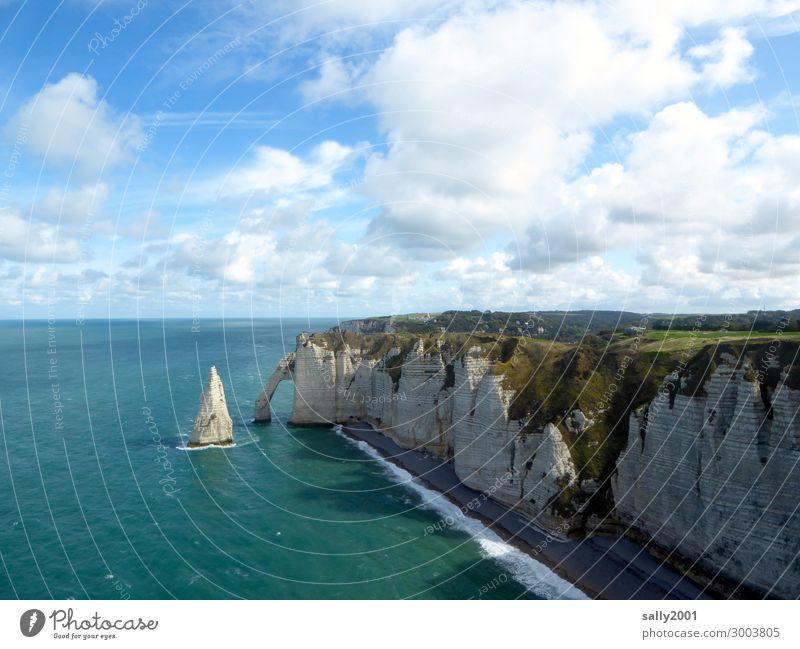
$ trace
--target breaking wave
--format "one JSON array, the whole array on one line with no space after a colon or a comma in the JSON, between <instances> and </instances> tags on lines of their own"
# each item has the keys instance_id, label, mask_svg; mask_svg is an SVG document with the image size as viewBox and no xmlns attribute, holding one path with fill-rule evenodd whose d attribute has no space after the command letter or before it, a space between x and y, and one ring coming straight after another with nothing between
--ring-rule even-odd
<instances>
[{"instance_id":1,"label":"breaking wave","mask_svg":"<svg viewBox=\"0 0 800 649\"><path fill-rule=\"evenodd\" d=\"M416 492L421 498L424 506L453 521L452 527L469 535L480 547L485 556L502 565L512 577L530 592L545 599L587 599L586 595L576 587L560 577L543 564L519 549L508 543L477 519L466 516L460 508L451 502L442 494L423 485L406 470L387 460L376 450L365 441L354 439L343 433L341 425L336 425L333 430L350 443L356 446L378 462L392 478Z\"/></svg>"}]
</instances>

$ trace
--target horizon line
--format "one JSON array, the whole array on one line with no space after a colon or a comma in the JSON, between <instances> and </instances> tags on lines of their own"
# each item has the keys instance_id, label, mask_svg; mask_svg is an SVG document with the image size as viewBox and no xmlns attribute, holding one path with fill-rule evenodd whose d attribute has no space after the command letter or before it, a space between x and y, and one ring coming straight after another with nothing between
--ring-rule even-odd
<instances>
[{"instance_id":1,"label":"horizon line","mask_svg":"<svg viewBox=\"0 0 800 649\"><path fill-rule=\"evenodd\" d=\"M225 320L337 320L341 322L354 320L373 319L387 319L424 313L433 316L448 312L465 313L479 311L483 314L560 313L566 314L575 313L601 313L606 312L668 317L706 315L747 315L754 312L790 312L800 310L799 306L792 308L776 308L772 309L754 308L736 312L724 311L696 311L674 312L662 311L638 311L626 309L531 309L516 311L477 309L468 310L448 309L444 311L411 311L399 314L383 315L343 315L339 314L325 315L298 315L256 316L248 314L222 315L198 317L190 315L150 316L125 315L119 316L103 316L81 317L57 315L53 317L39 316L0 317L0 322L41 321L45 322L52 320L61 322L68 321L78 324L87 322L130 321L156 321L179 320L203 322Z\"/></svg>"}]
</instances>

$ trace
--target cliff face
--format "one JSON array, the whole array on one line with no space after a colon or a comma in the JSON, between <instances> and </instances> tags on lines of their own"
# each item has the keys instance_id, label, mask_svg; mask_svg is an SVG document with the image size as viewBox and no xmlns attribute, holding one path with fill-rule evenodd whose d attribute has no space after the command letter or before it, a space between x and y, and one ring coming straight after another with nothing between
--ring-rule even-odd
<instances>
[{"instance_id":1,"label":"cliff face","mask_svg":"<svg viewBox=\"0 0 800 649\"><path fill-rule=\"evenodd\" d=\"M553 502L566 486L574 484L577 472L558 427L550 426L522 434L523 424L508 417L513 392L503 386L503 377L491 373L490 351L479 346L453 352L427 338L408 342L388 338L377 342L354 336L336 342L327 336L300 334L294 356L293 379L296 387L291 421L295 424L328 424L365 420L403 447L425 450L445 458L453 458L456 474L466 485L489 494L496 500L515 509L547 528L568 531L573 523L559 516ZM285 373L280 363L264 391L270 392Z\"/></svg>"},{"instance_id":2,"label":"cliff face","mask_svg":"<svg viewBox=\"0 0 800 649\"><path fill-rule=\"evenodd\" d=\"M797 417L800 406L795 345L782 348L791 358L772 359L762 371L753 370L764 345L753 351L747 344L728 355L706 345L670 375L677 358L630 342L587 351L572 346L499 336L387 334L367 335L337 331L299 335L295 353L282 359L258 401L262 420L269 416L269 398L280 379L294 378L293 424L328 424L367 421L402 447L424 450L451 460L459 480L558 534L615 530L647 537L679 563L692 564L695 573L721 577L724 584L743 584L750 592L795 598L800 592L800 430Z\"/></svg>"},{"instance_id":3,"label":"cliff face","mask_svg":"<svg viewBox=\"0 0 800 649\"><path fill-rule=\"evenodd\" d=\"M294 369L294 364L295 354L292 351L281 358L272 374L259 395L256 400L255 409L255 420L261 422L269 422L271 418L270 402L279 383L284 380L291 380Z\"/></svg>"},{"instance_id":4,"label":"cliff face","mask_svg":"<svg viewBox=\"0 0 800 649\"><path fill-rule=\"evenodd\" d=\"M368 319L354 320L341 322L336 328L339 332L346 333L370 334L381 333L395 333L396 329L389 318L372 318Z\"/></svg>"},{"instance_id":5,"label":"cliff face","mask_svg":"<svg viewBox=\"0 0 800 649\"><path fill-rule=\"evenodd\" d=\"M735 357L724 354L722 362L704 384L705 395L685 396L677 393L672 404L666 389L653 402L630 416L629 441L618 462L618 473L612 482L617 513L624 522L646 533L659 545L696 562L701 569L774 596L796 598L800 592L800 430L797 419L800 406L800 391L785 386L785 374L773 389L752 380L752 366L738 365ZM679 379L674 373L665 382L665 387Z\"/></svg>"}]
</instances>

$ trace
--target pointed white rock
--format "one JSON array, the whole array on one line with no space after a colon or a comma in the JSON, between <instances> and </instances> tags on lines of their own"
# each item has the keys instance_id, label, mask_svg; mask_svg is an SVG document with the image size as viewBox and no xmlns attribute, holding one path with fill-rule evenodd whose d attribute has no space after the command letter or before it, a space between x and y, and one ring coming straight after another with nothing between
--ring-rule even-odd
<instances>
[{"instance_id":1,"label":"pointed white rock","mask_svg":"<svg viewBox=\"0 0 800 649\"><path fill-rule=\"evenodd\" d=\"M232 421L228 411L222 382L214 366L209 371L206 387L200 398L200 406L188 444L189 447L198 447L210 445L228 445L233 443Z\"/></svg>"}]
</instances>

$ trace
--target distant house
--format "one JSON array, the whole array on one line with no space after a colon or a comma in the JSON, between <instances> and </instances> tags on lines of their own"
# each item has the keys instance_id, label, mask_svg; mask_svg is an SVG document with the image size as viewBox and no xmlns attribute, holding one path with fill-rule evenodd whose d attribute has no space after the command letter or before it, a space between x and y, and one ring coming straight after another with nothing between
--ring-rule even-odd
<instances>
[{"instance_id":1,"label":"distant house","mask_svg":"<svg viewBox=\"0 0 800 649\"><path fill-rule=\"evenodd\" d=\"M643 334L646 330L646 327L636 326L624 327L623 332L624 334L630 336L634 336Z\"/></svg>"}]
</instances>

